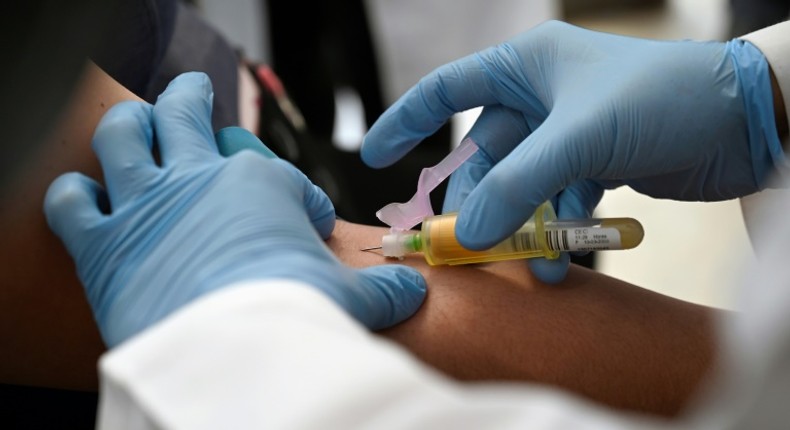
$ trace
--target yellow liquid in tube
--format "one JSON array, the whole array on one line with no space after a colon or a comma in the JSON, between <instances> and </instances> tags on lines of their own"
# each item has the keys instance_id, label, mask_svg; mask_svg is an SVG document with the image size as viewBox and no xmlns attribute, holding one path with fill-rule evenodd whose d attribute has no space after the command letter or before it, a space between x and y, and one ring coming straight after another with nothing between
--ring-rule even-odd
<instances>
[{"instance_id":1,"label":"yellow liquid in tube","mask_svg":"<svg viewBox=\"0 0 790 430\"><path fill-rule=\"evenodd\" d=\"M408 252L422 252L426 261L432 265L454 265L517 259L541 257L552 259L558 257L561 251L579 251L629 249L636 247L643 239L644 231L640 223L632 218L581 219L577 220L557 220L550 205L545 204L540 206L533 217L513 235L491 248L483 251L472 251L461 246L454 237L456 214L448 214L431 217L424 220L420 233L403 235L401 246Z\"/></svg>"}]
</instances>

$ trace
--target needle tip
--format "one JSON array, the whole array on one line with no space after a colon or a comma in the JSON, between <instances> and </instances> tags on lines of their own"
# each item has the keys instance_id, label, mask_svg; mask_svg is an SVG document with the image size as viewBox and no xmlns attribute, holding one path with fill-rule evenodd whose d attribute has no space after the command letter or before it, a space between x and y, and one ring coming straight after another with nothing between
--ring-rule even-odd
<instances>
[{"instance_id":1,"label":"needle tip","mask_svg":"<svg viewBox=\"0 0 790 430\"><path fill-rule=\"evenodd\" d=\"M361 249L360 251L370 251L375 250L382 249L382 246L377 246L373 247L370 247Z\"/></svg>"}]
</instances>

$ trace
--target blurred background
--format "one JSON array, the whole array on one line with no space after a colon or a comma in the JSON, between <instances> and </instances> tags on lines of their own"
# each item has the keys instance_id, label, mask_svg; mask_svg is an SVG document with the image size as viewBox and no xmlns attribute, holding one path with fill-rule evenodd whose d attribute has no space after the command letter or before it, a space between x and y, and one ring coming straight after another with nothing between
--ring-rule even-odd
<instances>
[{"instance_id":1,"label":"blurred background","mask_svg":"<svg viewBox=\"0 0 790 430\"><path fill-rule=\"evenodd\" d=\"M261 91L258 135L281 156L294 162L331 196L341 216L351 221L379 225L373 213L389 201L407 201L414 192L420 169L435 164L462 138L479 112L475 110L461 114L396 166L376 172L362 165L357 151L366 130L383 110L421 77L439 65L503 41L548 19L561 19L591 29L641 37L664 39L725 40L786 19L790 0L346 0L338 2L239 0L126 1L111 4L122 21L111 21L114 47L109 57L92 57L107 72L140 96L152 101L172 77L185 70L201 70L211 75L215 90L214 125L216 129L246 119L238 107L246 88L237 66L247 67L255 77L251 85ZM635 250L597 254L576 261L637 285L693 302L720 307L733 307L732 287L741 268L753 258L739 202L680 203L644 198L625 188L607 192L596 215L602 217L626 216L638 219L645 225L645 241ZM107 20L94 18L110 16L103 1L95 0L79 9L66 2L49 1L48 18L35 25L12 13L0 16L13 32L22 26L49 56L29 56L32 44L16 46L11 58L27 59L29 67L47 74L34 97L20 97L15 79L1 79L6 125L55 117L56 98L64 99L68 85L78 74L80 63L66 68L64 57L95 40L77 40L79 28ZM0 385L3 428L92 428L96 410L97 393ZM29 99L53 111L30 119L18 104ZM3 160L3 173L19 159L26 146L20 145L20 153ZM301 114L295 114L283 98L283 87ZM62 39L69 48L58 52L51 41ZM434 208L440 208L443 190L436 190ZM135 45L156 47L146 52L131 52ZM64 65L57 74L48 73L52 64ZM68 21L73 20L69 31L57 25ZM24 68L6 67L13 72ZM141 34L143 25L150 33Z\"/></svg>"},{"instance_id":2,"label":"blurred background","mask_svg":"<svg viewBox=\"0 0 790 430\"><path fill-rule=\"evenodd\" d=\"M368 22L379 80L373 83L381 88L381 104L388 105L422 76L443 63L502 41L547 19L563 19L586 28L647 38L668 39L724 40L770 20L778 21L787 15L787 6L768 1L769 13L757 1L745 2L721 0L499 0L484 2L474 0L398 1L370 0L361 2ZM596 216L628 216L639 220L645 225L645 240L637 249L623 252L598 253L593 259L581 262L610 275L665 294L702 304L731 308L730 288L740 268L753 257L738 202L704 203L681 203L645 198L626 188L607 192ZM245 55L255 60L272 64L302 109L316 101L298 93L301 83L293 78L295 68L287 57L300 55L305 51L297 43L286 56L278 53L282 46L275 28L280 17L292 14L291 32L305 19L298 3L291 3L297 11L283 11L284 7L266 7L256 0L238 0L232 3L201 0L194 2L204 16L234 44L243 48ZM366 129L362 97L350 87L335 88L334 118L331 135L325 135L340 149L354 153ZM450 144L458 142L480 111L473 110L455 118L449 137ZM406 201L416 185L416 170L400 178L407 195L383 191L386 201ZM333 17L338 25L349 25L348 14L342 18ZM267 22L271 22L274 32L266 32ZM362 218L361 222L376 223L376 219ZM376 193L375 188L355 192ZM381 183L384 179L375 176L370 179ZM428 158L416 158L428 165Z\"/></svg>"}]
</instances>

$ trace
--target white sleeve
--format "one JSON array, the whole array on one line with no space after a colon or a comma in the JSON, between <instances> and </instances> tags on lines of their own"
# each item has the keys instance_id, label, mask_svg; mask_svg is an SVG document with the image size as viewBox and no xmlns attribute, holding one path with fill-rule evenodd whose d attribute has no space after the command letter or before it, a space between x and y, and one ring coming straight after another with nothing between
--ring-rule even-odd
<instances>
[{"instance_id":1,"label":"white sleeve","mask_svg":"<svg viewBox=\"0 0 790 430\"><path fill-rule=\"evenodd\" d=\"M770 194L763 202L761 221L752 238L758 258L740 278L740 289L735 293L740 316L723 320L720 326L719 348L720 352L718 378L707 389L708 394L695 411L702 428L752 429L790 429L790 409L787 404L790 397L790 268L790 216L790 196L786 193Z\"/></svg>"},{"instance_id":2,"label":"white sleeve","mask_svg":"<svg viewBox=\"0 0 790 430\"><path fill-rule=\"evenodd\" d=\"M610 412L557 391L528 385L459 384L449 380L419 363L397 345L367 332L326 297L305 285L282 281L232 286L202 298L106 354L101 361L101 393L99 429L161 428L166 429L268 428L277 429L436 428L515 428L600 429L652 427L656 423Z\"/></svg>"}]
</instances>

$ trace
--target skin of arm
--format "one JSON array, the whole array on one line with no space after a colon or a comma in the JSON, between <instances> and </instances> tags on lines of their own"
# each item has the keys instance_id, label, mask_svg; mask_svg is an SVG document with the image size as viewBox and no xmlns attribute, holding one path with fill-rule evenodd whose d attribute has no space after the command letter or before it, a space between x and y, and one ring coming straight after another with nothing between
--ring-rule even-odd
<instances>
[{"instance_id":1,"label":"skin of arm","mask_svg":"<svg viewBox=\"0 0 790 430\"><path fill-rule=\"evenodd\" d=\"M668 297L572 264L566 279L559 285L544 284L532 275L522 260L467 266L430 266L418 255L408 255L401 263L417 268L425 277L429 286L426 302L414 317L381 333L404 346L425 362L455 378L466 381L531 381L558 386L614 407L669 416L677 414L711 367L714 356L713 322L719 311ZM339 222L328 244L346 264L356 267L397 262L359 249L377 244L389 229Z\"/></svg>"},{"instance_id":2,"label":"skin of arm","mask_svg":"<svg viewBox=\"0 0 790 430\"><path fill-rule=\"evenodd\" d=\"M48 229L42 209L43 198L50 183L59 175L68 171L81 171L95 178L101 178L101 171L90 145L95 126L107 110L119 101L139 99L90 62L71 100L50 136L28 159L27 165L15 179L0 209L0 225L3 241L0 251L3 282L0 291L0 348L5 351L0 368L0 382L6 383L89 390L97 387L96 359L104 349L72 261L59 241Z\"/></svg>"},{"instance_id":3,"label":"skin of arm","mask_svg":"<svg viewBox=\"0 0 790 430\"><path fill-rule=\"evenodd\" d=\"M476 266L430 267L417 255L402 261L420 270L428 280L429 294L425 304L411 320L381 333L409 349L419 358L450 376L465 381L515 380L540 382L566 388L584 396L620 408L670 415L678 412L709 368L714 356L712 325L714 310L666 297L579 267L572 267L565 282L554 286L544 285L531 276L523 262L515 261ZM70 257L45 224L41 206L45 191L54 178L65 171L79 171L100 179L100 167L89 146L93 130L104 112L116 102L138 99L92 64L63 120L14 184L15 191L0 209L4 241L1 253L4 280L0 298L0 343L7 352L0 361L0 382L95 391L97 384L96 360L104 349ZM342 261L353 268L393 262L378 255L358 250L378 243L386 229L340 222L328 244Z\"/></svg>"}]
</instances>

